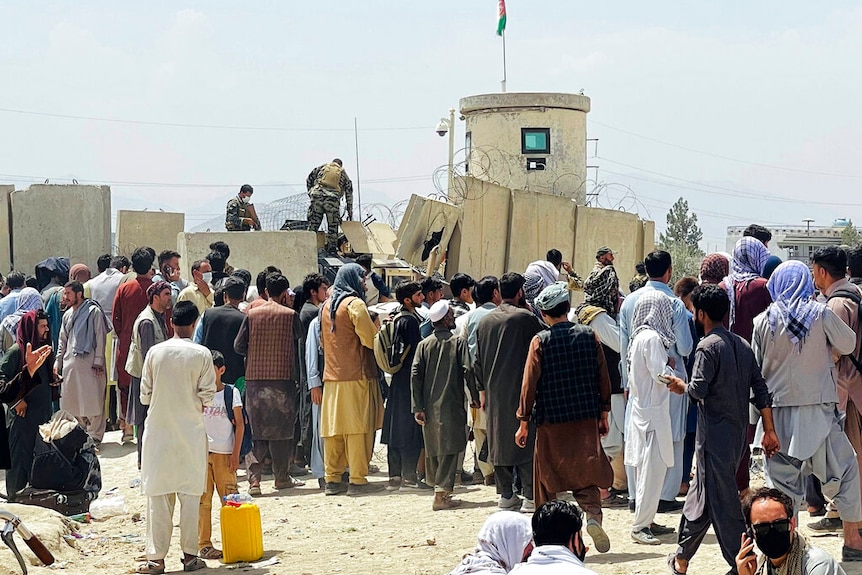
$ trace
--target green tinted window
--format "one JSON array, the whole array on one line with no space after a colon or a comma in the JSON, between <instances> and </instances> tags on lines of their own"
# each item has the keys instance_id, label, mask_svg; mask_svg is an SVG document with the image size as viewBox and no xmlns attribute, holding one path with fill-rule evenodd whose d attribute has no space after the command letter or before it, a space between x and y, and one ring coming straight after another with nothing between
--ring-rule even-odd
<instances>
[{"instance_id":1,"label":"green tinted window","mask_svg":"<svg viewBox=\"0 0 862 575\"><path fill-rule=\"evenodd\" d=\"M521 141L522 153L539 153L550 154L550 130L547 128L522 128L521 133Z\"/></svg>"}]
</instances>

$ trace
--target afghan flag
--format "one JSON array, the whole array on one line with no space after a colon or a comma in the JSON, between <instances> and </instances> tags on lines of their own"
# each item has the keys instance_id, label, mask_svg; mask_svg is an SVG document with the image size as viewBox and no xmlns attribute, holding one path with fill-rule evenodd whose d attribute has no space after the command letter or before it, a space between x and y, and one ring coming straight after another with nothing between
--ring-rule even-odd
<instances>
[{"instance_id":1,"label":"afghan flag","mask_svg":"<svg viewBox=\"0 0 862 575\"><path fill-rule=\"evenodd\" d=\"M505 3L505 0L498 0L498 16L497 35L502 36L504 31L505 31L507 19Z\"/></svg>"}]
</instances>

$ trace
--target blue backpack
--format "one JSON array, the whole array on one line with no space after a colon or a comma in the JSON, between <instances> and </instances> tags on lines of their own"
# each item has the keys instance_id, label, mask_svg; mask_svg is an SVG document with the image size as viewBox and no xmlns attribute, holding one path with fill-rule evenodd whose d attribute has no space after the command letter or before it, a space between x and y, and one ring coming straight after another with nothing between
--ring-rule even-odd
<instances>
[{"instance_id":1,"label":"blue backpack","mask_svg":"<svg viewBox=\"0 0 862 575\"><path fill-rule=\"evenodd\" d=\"M244 426L244 432L242 444L240 450L240 458L243 458L252 451L253 443L252 431L245 405L242 405L242 415ZM233 408L233 398L234 386L229 384L225 384L224 394L226 411L229 419L236 430L236 425L235 416Z\"/></svg>"}]
</instances>

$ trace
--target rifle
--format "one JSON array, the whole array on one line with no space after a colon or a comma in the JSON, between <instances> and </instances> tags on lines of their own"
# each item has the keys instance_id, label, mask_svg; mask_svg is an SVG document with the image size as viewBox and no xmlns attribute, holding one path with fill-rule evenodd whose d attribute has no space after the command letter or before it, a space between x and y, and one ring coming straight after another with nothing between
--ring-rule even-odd
<instances>
[{"instance_id":1,"label":"rifle","mask_svg":"<svg viewBox=\"0 0 862 575\"><path fill-rule=\"evenodd\" d=\"M246 216L253 220L253 229L258 231L262 230L260 222L253 204L247 204L245 207Z\"/></svg>"}]
</instances>

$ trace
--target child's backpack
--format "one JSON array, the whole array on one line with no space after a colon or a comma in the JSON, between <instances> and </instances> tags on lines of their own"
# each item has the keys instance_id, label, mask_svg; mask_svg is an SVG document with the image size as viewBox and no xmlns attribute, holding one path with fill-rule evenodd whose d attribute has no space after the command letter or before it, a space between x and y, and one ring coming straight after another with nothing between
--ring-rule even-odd
<instances>
[{"instance_id":1,"label":"child's backpack","mask_svg":"<svg viewBox=\"0 0 862 575\"><path fill-rule=\"evenodd\" d=\"M243 441L240 450L240 458L244 458L247 454L251 452L253 444L252 430L247 412L244 404L242 407L242 415L244 427ZM224 394L226 411L228 417L235 429L237 424L233 408L233 400L234 386L229 384L225 384Z\"/></svg>"}]
</instances>

